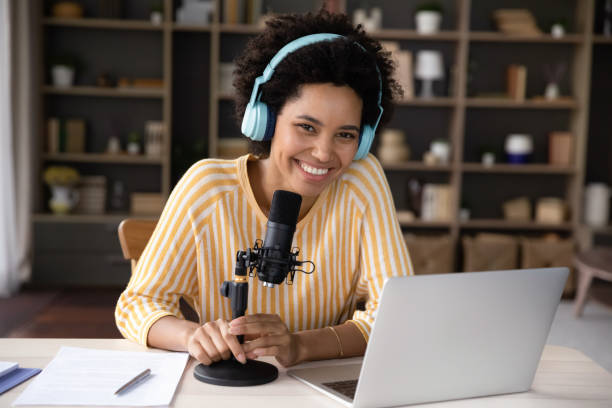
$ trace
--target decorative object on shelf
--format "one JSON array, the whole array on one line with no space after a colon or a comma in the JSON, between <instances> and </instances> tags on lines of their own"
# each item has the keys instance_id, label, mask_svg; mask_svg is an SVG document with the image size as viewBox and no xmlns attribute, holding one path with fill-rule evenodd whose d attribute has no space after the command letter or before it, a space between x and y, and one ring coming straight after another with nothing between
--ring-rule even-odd
<instances>
[{"instance_id":1,"label":"decorative object on shelf","mask_svg":"<svg viewBox=\"0 0 612 408\"><path fill-rule=\"evenodd\" d=\"M530 221L531 219L532 209L530 200L526 197L520 197L513 199L509 200L503 203L502 208L503 206L504 219L512 221Z\"/></svg>"},{"instance_id":2,"label":"decorative object on shelf","mask_svg":"<svg viewBox=\"0 0 612 408\"><path fill-rule=\"evenodd\" d=\"M164 11L163 2L160 0L156 0L151 7L150 18L151 23L155 25L161 25L163 21L163 15Z\"/></svg>"},{"instance_id":3,"label":"decorative object on shelf","mask_svg":"<svg viewBox=\"0 0 612 408\"><path fill-rule=\"evenodd\" d=\"M448 234L434 235L425 235L405 234L404 239L410 254L411 262L413 266L415 274L419 275L426 274L430 274L449 273L454 272L454 245L452 237Z\"/></svg>"},{"instance_id":4,"label":"decorative object on shelf","mask_svg":"<svg viewBox=\"0 0 612 408\"><path fill-rule=\"evenodd\" d=\"M418 179L414 178L409 178L407 187L408 193L407 208L408 212L412 212L415 216L420 217L421 212L422 200L422 183Z\"/></svg>"},{"instance_id":5,"label":"decorative object on shelf","mask_svg":"<svg viewBox=\"0 0 612 408\"><path fill-rule=\"evenodd\" d=\"M111 74L107 73L100 73L96 78L96 86L105 88L114 87L116 86L116 82Z\"/></svg>"},{"instance_id":6,"label":"decorative object on shelf","mask_svg":"<svg viewBox=\"0 0 612 408\"><path fill-rule=\"evenodd\" d=\"M242 156L248 153L248 139L244 137L240 137L236 138L220 138L218 141L218 158L233 159Z\"/></svg>"},{"instance_id":7,"label":"decorative object on shelf","mask_svg":"<svg viewBox=\"0 0 612 408\"><path fill-rule=\"evenodd\" d=\"M459 211L459 221L464 222L469 220L471 216L471 211L470 209L463 206L461 207Z\"/></svg>"},{"instance_id":8,"label":"decorative object on shelf","mask_svg":"<svg viewBox=\"0 0 612 408\"><path fill-rule=\"evenodd\" d=\"M121 144L119 138L116 136L110 136L107 145L106 153L111 154L117 154L121 153Z\"/></svg>"},{"instance_id":9,"label":"decorative object on shelf","mask_svg":"<svg viewBox=\"0 0 612 408\"><path fill-rule=\"evenodd\" d=\"M47 142L46 151L51 154L55 154L60 152L60 119L56 117L51 117L47 119Z\"/></svg>"},{"instance_id":10,"label":"decorative object on shelf","mask_svg":"<svg viewBox=\"0 0 612 408\"><path fill-rule=\"evenodd\" d=\"M124 77L120 77L117 84L118 88L163 88L164 84L162 79L154 78L139 78L131 79Z\"/></svg>"},{"instance_id":11,"label":"decorative object on shelf","mask_svg":"<svg viewBox=\"0 0 612 408\"><path fill-rule=\"evenodd\" d=\"M88 214L102 214L105 212L106 200L106 177L102 176L82 176L80 181L78 190L79 194L79 201L75 209L75 213Z\"/></svg>"},{"instance_id":12,"label":"decorative object on shelf","mask_svg":"<svg viewBox=\"0 0 612 408\"><path fill-rule=\"evenodd\" d=\"M158 216L162 213L165 202L161 193L143 193L139 192L130 194L131 199L130 212L131 214L148 215Z\"/></svg>"},{"instance_id":13,"label":"decorative object on shelf","mask_svg":"<svg viewBox=\"0 0 612 408\"><path fill-rule=\"evenodd\" d=\"M391 53L391 56L397 66L394 73L394 78L400 85L403 91L403 95L401 101L406 101L414 99L413 76L413 63L412 52L407 50L400 50L400 43L396 41L380 41L381 44L385 50Z\"/></svg>"},{"instance_id":14,"label":"decorative object on shelf","mask_svg":"<svg viewBox=\"0 0 612 408\"><path fill-rule=\"evenodd\" d=\"M445 139L436 139L431 142L430 146L430 150L436 160L437 164L448 164L450 160L451 147L449 141Z\"/></svg>"},{"instance_id":15,"label":"decorative object on shelf","mask_svg":"<svg viewBox=\"0 0 612 408\"><path fill-rule=\"evenodd\" d=\"M553 38L560 38L564 37L567 31L568 24L566 19L558 19L554 21L553 21L550 27L550 33Z\"/></svg>"},{"instance_id":16,"label":"decorative object on shelf","mask_svg":"<svg viewBox=\"0 0 612 408\"><path fill-rule=\"evenodd\" d=\"M233 94L234 90L232 83L233 77L233 73L236 68L236 64L232 62L228 63L219 63L219 92L222 94Z\"/></svg>"},{"instance_id":17,"label":"decorative object on shelf","mask_svg":"<svg viewBox=\"0 0 612 408\"><path fill-rule=\"evenodd\" d=\"M404 132L399 129L385 129L381 135L379 146L377 151L377 155L380 161L385 164L398 163L409 161L410 156L410 148L406 143L406 138Z\"/></svg>"},{"instance_id":18,"label":"decorative object on shelf","mask_svg":"<svg viewBox=\"0 0 612 408\"><path fill-rule=\"evenodd\" d=\"M73 56L68 54L60 55L51 58L50 64L51 68L51 76L53 85L59 87L71 87L74 83L76 70L78 63L77 59Z\"/></svg>"},{"instance_id":19,"label":"decorative object on shelf","mask_svg":"<svg viewBox=\"0 0 612 408\"><path fill-rule=\"evenodd\" d=\"M573 140L572 133L563 131L555 131L550 133L549 134L549 164L561 166L570 166L572 162Z\"/></svg>"},{"instance_id":20,"label":"decorative object on shelf","mask_svg":"<svg viewBox=\"0 0 612 408\"><path fill-rule=\"evenodd\" d=\"M341 14L346 14L346 0L318 0L315 9L319 9L322 7L330 13Z\"/></svg>"},{"instance_id":21,"label":"decorative object on shelf","mask_svg":"<svg viewBox=\"0 0 612 408\"><path fill-rule=\"evenodd\" d=\"M371 32L379 30L382 28L382 9L378 7L375 7L369 10L361 8L356 9L353 14L353 25L361 25L366 32Z\"/></svg>"},{"instance_id":22,"label":"decorative object on shelf","mask_svg":"<svg viewBox=\"0 0 612 408\"><path fill-rule=\"evenodd\" d=\"M590 183L586 185L584 201L584 221L588 226L595 227L604 227L608 225L609 221L609 214L611 190L607 184L603 183Z\"/></svg>"},{"instance_id":23,"label":"decorative object on shelf","mask_svg":"<svg viewBox=\"0 0 612 408\"><path fill-rule=\"evenodd\" d=\"M481 158L481 162L484 166L489 167L493 166L495 164L496 160L496 155L494 150L487 148L486 148L482 150Z\"/></svg>"},{"instance_id":24,"label":"decorative object on shelf","mask_svg":"<svg viewBox=\"0 0 612 408\"><path fill-rule=\"evenodd\" d=\"M607 37L612 37L612 0L605 0L604 10L603 27L602 34Z\"/></svg>"},{"instance_id":25,"label":"decorative object on shelf","mask_svg":"<svg viewBox=\"0 0 612 408\"><path fill-rule=\"evenodd\" d=\"M544 64L544 73L546 77L547 83L544 93L545 99L550 100L554 100L559 99L560 95L559 84L565 72L567 67L565 63L560 63L556 64Z\"/></svg>"},{"instance_id":26,"label":"decorative object on shelf","mask_svg":"<svg viewBox=\"0 0 612 408\"><path fill-rule=\"evenodd\" d=\"M86 132L86 127L85 120L81 119L68 119L65 123L65 138L66 138L64 151L68 153L81 153L85 152Z\"/></svg>"},{"instance_id":27,"label":"decorative object on shelf","mask_svg":"<svg viewBox=\"0 0 612 408\"><path fill-rule=\"evenodd\" d=\"M507 94L509 98L515 101L524 101L526 93L527 73L527 69L525 65L512 64L507 67Z\"/></svg>"},{"instance_id":28,"label":"decorative object on shelf","mask_svg":"<svg viewBox=\"0 0 612 408\"><path fill-rule=\"evenodd\" d=\"M416 8L415 19L416 31L420 34L434 34L439 32L443 13L443 9L440 3L431 1L433 2L423 3Z\"/></svg>"},{"instance_id":29,"label":"decorative object on shelf","mask_svg":"<svg viewBox=\"0 0 612 408\"><path fill-rule=\"evenodd\" d=\"M573 239L562 239L556 234L548 234L541 238L529 238L525 237L521 238L521 246L520 250L521 256L521 268L564 267L568 267L571 271L566 283L563 294L568 295L573 293L576 286L574 273L572 269L575 249L575 245Z\"/></svg>"},{"instance_id":30,"label":"decorative object on shelf","mask_svg":"<svg viewBox=\"0 0 612 408\"><path fill-rule=\"evenodd\" d=\"M538 36L542 34L536 23L536 21L533 15L529 10L523 9L498 9L493 12L493 16L499 30L505 34L519 36Z\"/></svg>"},{"instance_id":31,"label":"decorative object on shelf","mask_svg":"<svg viewBox=\"0 0 612 408\"><path fill-rule=\"evenodd\" d=\"M122 8L123 10L122 0L98 0L98 15L102 18L110 18L117 19L122 18Z\"/></svg>"},{"instance_id":32,"label":"decorative object on shelf","mask_svg":"<svg viewBox=\"0 0 612 408\"><path fill-rule=\"evenodd\" d=\"M516 269L518 262L518 250L519 246L517 238L511 235L487 233L480 233L474 237L468 236L464 236L462 240L463 248L463 271L467 272L480 271Z\"/></svg>"},{"instance_id":33,"label":"decorative object on shelf","mask_svg":"<svg viewBox=\"0 0 612 408\"><path fill-rule=\"evenodd\" d=\"M545 197L538 199L536 204L535 221L539 223L552 224L561 224L565 220L566 214L566 206L563 200L555 197Z\"/></svg>"},{"instance_id":34,"label":"decorative object on shelf","mask_svg":"<svg viewBox=\"0 0 612 408\"><path fill-rule=\"evenodd\" d=\"M429 99L435 96L433 92L432 83L433 80L439 80L444 78L444 70L443 57L441 52L433 50L421 50L417 52L416 59L415 77L423 82L422 83L420 97L425 99Z\"/></svg>"},{"instance_id":35,"label":"decorative object on shelf","mask_svg":"<svg viewBox=\"0 0 612 408\"><path fill-rule=\"evenodd\" d=\"M112 185L112 191L110 201L110 207L111 211L118 212L127 211L127 201L126 196L125 187L123 182L119 180L115 180Z\"/></svg>"},{"instance_id":36,"label":"decorative object on shelf","mask_svg":"<svg viewBox=\"0 0 612 408\"><path fill-rule=\"evenodd\" d=\"M449 221L451 218L451 187L447 184L432 184L428 183L423 186L421 213L421 219L425 221Z\"/></svg>"},{"instance_id":37,"label":"decorative object on shelf","mask_svg":"<svg viewBox=\"0 0 612 408\"><path fill-rule=\"evenodd\" d=\"M144 146L145 154L150 157L161 157L162 153L163 142L164 128L164 123L160 121L145 121L145 135Z\"/></svg>"},{"instance_id":38,"label":"decorative object on shelf","mask_svg":"<svg viewBox=\"0 0 612 408\"><path fill-rule=\"evenodd\" d=\"M45 182L49 185L51 192L51 198L49 201L49 208L56 214L66 214L70 212L78 202L78 193L73 188L79 180L79 174L77 170L71 167L63 166L50 166L45 169L43 176Z\"/></svg>"},{"instance_id":39,"label":"decorative object on shelf","mask_svg":"<svg viewBox=\"0 0 612 408\"><path fill-rule=\"evenodd\" d=\"M141 146L141 137L139 133L135 131L133 131L128 134L128 141L126 147L127 153L131 155L138 155L140 154Z\"/></svg>"},{"instance_id":40,"label":"decorative object on shelf","mask_svg":"<svg viewBox=\"0 0 612 408\"><path fill-rule=\"evenodd\" d=\"M215 3L211 0L183 0L182 5L176 9L176 23L182 25L190 25L207 26L211 24L212 18L215 8Z\"/></svg>"},{"instance_id":41,"label":"decorative object on shelf","mask_svg":"<svg viewBox=\"0 0 612 408\"><path fill-rule=\"evenodd\" d=\"M76 1L67 0L63 0L55 3L52 7L51 11L53 17L62 18L82 18L84 13L83 12L83 7L80 3Z\"/></svg>"},{"instance_id":42,"label":"decorative object on shelf","mask_svg":"<svg viewBox=\"0 0 612 408\"><path fill-rule=\"evenodd\" d=\"M526 134L511 134L506 137L505 144L505 151L508 163L515 164L524 164L530 161L533 150L533 141L531 136Z\"/></svg>"},{"instance_id":43,"label":"decorative object on shelf","mask_svg":"<svg viewBox=\"0 0 612 408\"><path fill-rule=\"evenodd\" d=\"M223 12L223 17L222 22L226 24L243 24L246 20L245 16L245 12L244 1L240 0L223 0L223 4L222 8Z\"/></svg>"}]
</instances>

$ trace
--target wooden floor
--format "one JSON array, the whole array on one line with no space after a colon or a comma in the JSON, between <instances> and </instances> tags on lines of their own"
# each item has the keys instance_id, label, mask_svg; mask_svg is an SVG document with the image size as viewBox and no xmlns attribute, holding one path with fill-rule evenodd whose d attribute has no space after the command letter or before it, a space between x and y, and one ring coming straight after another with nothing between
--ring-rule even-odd
<instances>
[{"instance_id":1,"label":"wooden floor","mask_svg":"<svg viewBox=\"0 0 612 408\"><path fill-rule=\"evenodd\" d=\"M24 289L17 295L8 299L0 299L0 337L15 337L19 338L32 337L59 338L120 338L121 336L115 325L114 318L114 311L116 302L122 290L121 288L105 289L82 288L84 289L43 290ZM600 302L612 307L612 284L601 281L595 281L591 291L591 296ZM193 312L183 309L183 311L188 318L197 318Z\"/></svg>"}]
</instances>

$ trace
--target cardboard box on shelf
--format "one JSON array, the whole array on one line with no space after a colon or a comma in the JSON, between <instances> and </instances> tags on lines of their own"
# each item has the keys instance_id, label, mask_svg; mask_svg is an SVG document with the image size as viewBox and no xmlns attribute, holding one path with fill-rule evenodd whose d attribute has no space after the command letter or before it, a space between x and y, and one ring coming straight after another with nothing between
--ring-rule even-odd
<instances>
[{"instance_id":1,"label":"cardboard box on shelf","mask_svg":"<svg viewBox=\"0 0 612 408\"><path fill-rule=\"evenodd\" d=\"M549 163L553 165L568 166L572 164L572 152L573 148L572 143L572 134L569 132L560 132L558 131L549 133Z\"/></svg>"},{"instance_id":2,"label":"cardboard box on shelf","mask_svg":"<svg viewBox=\"0 0 612 408\"><path fill-rule=\"evenodd\" d=\"M567 267L571 269L564 291L564 295L571 295L576 289L575 275L572 269L575 250L575 242L571 239L563 239L555 234L550 235L538 238L521 238L521 268Z\"/></svg>"},{"instance_id":3,"label":"cardboard box on shelf","mask_svg":"<svg viewBox=\"0 0 612 408\"><path fill-rule=\"evenodd\" d=\"M405 234L404 237L415 274L425 274L448 273L454 272L454 245L451 236L447 234L434 236L409 234Z\"/></svg>"},{"instance_id":4,"label":"cardboard box on shelf","mask_svg":"<svg viewBox=\"0 0 612 408\"><path fill-rule=\"evenodd\" d=\"M131 193L131 202L130 213L137 215L155 215L159 216L161 213L165 204L165 201L161 193Z\"/></svg>"},{"instance_id":5,"label":"cardboard box on shelf","mask_svg":"<svg viewBox=\"0 0 612 408\"><path fill-rule=\"evenodd\" d=\"M74 213L87 214L104 214L106 206L107 182L105 176L81 176L78 189L79 199Z\"/></svg>"},{"instance_id":6,"label":"cardboard box on shelf","mask_svg":"<svg viewBox=\"0 0 612 408\"><path fill-rule=\"evenodd\" d=\"M511 235L486 233L481 233L474 237L468 236L464 236L462 240L463 246L463 270L467 272L472 271L503 270L516 268L518 261L518 250L519 246L517 238Z\"/></svg>"}]
</instances>

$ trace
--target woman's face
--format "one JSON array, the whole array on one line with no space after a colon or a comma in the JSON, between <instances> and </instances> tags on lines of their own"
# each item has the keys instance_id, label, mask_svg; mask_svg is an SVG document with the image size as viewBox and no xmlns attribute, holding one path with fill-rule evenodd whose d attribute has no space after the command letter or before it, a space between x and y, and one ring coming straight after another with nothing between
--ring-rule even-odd
<instances>
[{"instance_id":1,"label":"woman's face","mask_svg":"<svg viewBox=\"0 0 612 408\"><path fill-rule=\"evenodd\" d=\"M347 86L337 86L330 83L322 84L306 84L300 87L297 97L287 101L278 115L267 168L273 174L267 174L265 178L281 188L295 192L306 198L316 198L324 188L341 175L351 163L357 152L363 103L361 99L353 89Z\"/></svg>"}]
</instances>

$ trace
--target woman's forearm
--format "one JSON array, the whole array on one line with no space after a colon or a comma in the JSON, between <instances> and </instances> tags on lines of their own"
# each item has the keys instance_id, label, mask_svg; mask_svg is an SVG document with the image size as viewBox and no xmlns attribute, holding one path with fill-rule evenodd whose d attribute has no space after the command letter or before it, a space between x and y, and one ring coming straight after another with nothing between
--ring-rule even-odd
<instances>
[{"instance_id":1,"label":"woman's forearm","mask_svg":"<svg viewBox=\"0 0 612 408\"><path fill-rule=\"evenodd\" d=\"M365 352L367 344L360 330L353 323L348 322L333 327L338 337L327 327L320 329L301 331L295 333L299 346L298 361L297 363L305 361L339 358L342 350L342 357L351 357L362 356Z\"/></svg>"},{"instance_id":2,"label":"woman's forearm","mask_svg":"<svg viewBox=\"0 0 612 408\"><path fill-rule=\"evenodd\" d=\"M164 316L155 322L151 327L148 334L147 341L148 346L167 350L178 351L187 351L187 343L189 336L201 325L191 321L180 319L174 316Z\"/></svg>"}]
</instances>

